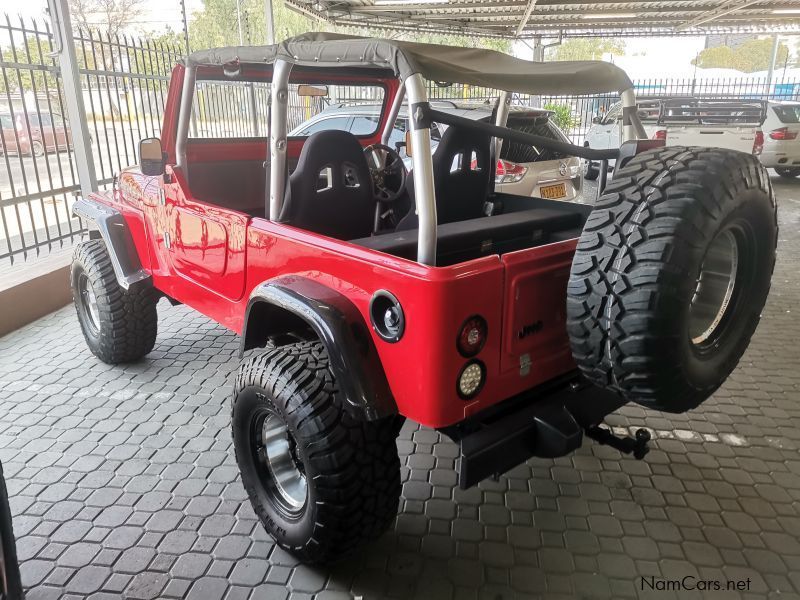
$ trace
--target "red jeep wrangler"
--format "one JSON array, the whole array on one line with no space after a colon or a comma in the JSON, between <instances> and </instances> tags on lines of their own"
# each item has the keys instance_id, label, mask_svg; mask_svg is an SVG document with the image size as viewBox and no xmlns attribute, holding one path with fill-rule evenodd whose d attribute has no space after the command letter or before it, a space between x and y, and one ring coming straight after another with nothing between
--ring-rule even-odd
<instances>
[{"instance_id":1,"label":"red jeep wrangler","mask_svg":"<svg viewBox=\"0 0 800 600\"><path fill-rule=\"evenodd\" d=\"M725 150L664 147L645 139L630 80L621 69L604 62L532 63L491 51L311 33L268 47L224 48L194 53L173 71L161 138L141 141L139 166L122 171L113 191L78 200L74 212L96 226L76 251L70 276L78 315L89 349L105 363L139 360L155 346L158 298L190 306L241 335L241 351L249 353L237 376L232 403L232 435L243 483L265 528L281 546L308 562L331 561L387 530L395 516L402 487L395 439L404 418L441 431L460 445L459 482L464 488L534 457L560 457L580 447L584 434L641 457L646 452L647 432L620 439L598 424L627 401L673 413L695 408L722 384L746 349L768 294L777 240L776 203L766 172L752 156ZM513 92L539 94L546 90L558 93L620 92L624 106L621 148L594 150L506 127ZM496 168L502 144L523 145L535 156L545 152L599 161L617 159L614 177L594 206L496 192ZM500 90L490 118L470 119L428 102L425 79L444 85L469 84ZM373 108L317 119L307 127L297 126L326 108L365 105Z\"/></svg>"}]
</instances>

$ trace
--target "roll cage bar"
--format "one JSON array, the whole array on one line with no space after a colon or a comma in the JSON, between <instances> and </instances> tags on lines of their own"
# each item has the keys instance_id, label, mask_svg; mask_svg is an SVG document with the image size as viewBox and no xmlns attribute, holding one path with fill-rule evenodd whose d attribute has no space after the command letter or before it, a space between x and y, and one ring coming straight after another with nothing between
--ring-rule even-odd
<instances>
[{"instance_id":1,"label":"roll cage bar","mask_svg":"<svg viewBox=\"0 0 800 600\"><path fill-rule=\"evenodd\" d=\"M413 148L412 165L415 172L414 183L419 226L417 250L417 263L435 265L437 237L437 222L430 129L432 122L474 129L485 133L495 139L495 156L499 156L502 142L506 140L552 150L591 160L607 160L619 158L619 149L593 149L532 134L515 131L505 127L510 105L510 94L505 91L499 93L494 124L476 121L431 108L422 74L416 73L402 81L389 110L389 117L382 135L382 142L386 143L403 102L407 95ZM282 208L287 180L287 121L288 85L293 63L278 59L274 61L271 88L269 152L270 156L269 183L270 196L265 199L270 220L277 221ZM186 173L187 159L187 143L196 77L196 65L189 64L185 69L178 122L176 144L176 165ZM633 88L621 91L623 130L623 141L648 138L638 115Z\"/></svg>"}]
</instances>

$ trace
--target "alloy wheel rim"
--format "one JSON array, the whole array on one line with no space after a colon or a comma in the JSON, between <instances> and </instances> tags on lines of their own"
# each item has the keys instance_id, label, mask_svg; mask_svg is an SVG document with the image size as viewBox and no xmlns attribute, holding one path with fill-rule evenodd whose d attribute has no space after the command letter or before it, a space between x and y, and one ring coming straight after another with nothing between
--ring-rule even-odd
<instances>
[{"instance_id":1,"label":"alloy wheel rim","mask_svg":"<svg viewBox=\"0 0 800 600\"><path fill-rule=\"evenodd\" d=\"M718 234L709 246L698 275L689 311L689 337L695 346L705 346L716 341L722 329L723 320L727 313L736 290L739 261L739 248L737 239L732 229L726 229Z\"/></svg>"},{"instance_id":2,"label":"alloy wheel rim","mask_svg":"<svg viewBox=\"0 0 800 600\"><path fill-rule=\"evenodd\" d=\"M95 331L99 331L100 314L96 295L86 274L82 273L79 279L79 291L85 314L90 325Z\"/></svg>"},{"instance_id":3,"label":"alloy wheel rim","mask_svg":"<svg viewBox=\"0 0 800 600\"><path fill-rule=\"evenodd\" d=\"M297 444L285 424L279 416L269 411L263 421L259 429L259 439L257 445L257 454L260 463L267 473L270 485L281 505L290 513L298 513L305 505L308 493L308 487L304 468L297 452Z\"/></svg>"}]
</instances>

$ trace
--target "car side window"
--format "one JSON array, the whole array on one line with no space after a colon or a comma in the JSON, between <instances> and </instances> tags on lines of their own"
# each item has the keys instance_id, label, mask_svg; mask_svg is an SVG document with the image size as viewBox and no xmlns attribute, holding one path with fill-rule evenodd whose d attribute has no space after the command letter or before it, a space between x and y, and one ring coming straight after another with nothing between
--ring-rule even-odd
<instances>
[{"instance_id":1,"label":"car side window","mask_svg":"<svg viewBox=\"0 0 800 600\"><path fill-rule=\"evenodd\" d=\"M13 121L10 115L0 115L0 126L4 129L14 129Z\"/></svg>"},{"instance_id":2,"label":"car side window","mask_svg":"<svg viewBox=\"0 0 800 600\"><path fill-rule=\"evenodd\" d=\"M268 110L270 90L270 82L227 81L223 80L197 80L193 101L192 120L189 132L189 139L208 138L214 139L266 137L268 133Z\"/></svg>"},{"instance_id":3,"label":"car side window","mask_svg":"<svg viewBox=\"0 0 800 600\"><path fill-rule=\"evenodd\" d=\"M346 131L350 117L346 116L339 116L333 117L322 118L319 120L308 125L294 135L301 136L309 136L319 131L336 130L342 130Z\"/></svg>"},{"instance_id":4,"label":"car side window","mask_svg":"<svg viewBox=\"0 0 800 600\"><path fill-rule=\"evenodd\" d=\"M352 133L357 136L372 135L377 130L379 122L379 117L377 116L355 115L349 129Z\"/></svg>"},{"instance_id":5,"label":"car side window","mask_svg":"<svg viewBox=\"0 0 800 600\"><path fill-rule=\"evenodd\" d=\"M619 118L621 113L621 109L620 105L615 105L608 112L603 120L603 124L612 124L616 123Z\"/></svg>"}]
</instances>

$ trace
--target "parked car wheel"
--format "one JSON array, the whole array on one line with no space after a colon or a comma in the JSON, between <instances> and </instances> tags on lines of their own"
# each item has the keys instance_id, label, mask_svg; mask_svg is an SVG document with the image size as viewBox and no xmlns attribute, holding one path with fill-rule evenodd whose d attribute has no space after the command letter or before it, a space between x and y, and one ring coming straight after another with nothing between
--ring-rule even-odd
<instances>
[{"instance_id":1,"label":"parked car wheel","mask_svg":"<svg viewBox=\"0 0 800 600\"><path fill-rule=\"evenodd\" d=\"M45 153L45 147L42 141L38 140L34 140L31 144L31 154L36 157L42 157Z\"/></svg>"},{"instance_id":2,"label":"parked car wheel","mask_svg":"<svg viewBox=\"0 0 800 600\"><path fill-rule=\"evenodd\" d=\"M232 406L232 430L235 452L243 483L255 511L265 528L280 546L307 563L325 563L340 559L366 541L377 538L389 528L396 516L400 494L400 464L396 444L397 427L395 418L365 423L343 409L336 382L330 369L326 351L320 342L304 342L268 349L244 364L237 375Z\"/></svg>"},{"instance_id":3,"label":"parked car wheel","mask_svg":"<svg viewBox=\"0 0 800 600\"><path fill-rule=\"evenodd\" d=\"M582 159L583 177L587 180L593 181L597 179L599 175L600 170L600 166L596 162L586 159ZM589 147L588 143L584 143L584 147Z\"/></svg>"},{"instance_id":4,"label":"parked car wheel","mask_svg":"<svg viewBox=\"0 0 800 600\"><path fill-rule=\"evenodd\" d=\"M80 243L74 252L71 270L71 287L79 321L89 349L102 361L111 364L135 361L146 355L154 348L157 332L157 305L158 294L152 287L141 284L126 291L118 284L110 258L103 240L96 239Z\"/></svg>"},{"instance_id":5,"label":"parked car wheel","mask_svg":"<svg viewBox=\"0 0 800 600\"><path fill-rule=\"evenodd\" d=\"M0 463L0 598L11 600L19 600L23 599L23 594L11 514L8 502L8 495L3 474L2 463Z\"/></svg>"},{"instance_id":6,"label":"parked car wheel","mask_svg":"<svg viewBox=\"0 0 800 600\"><path fill-rule=\"evenodd\" d=\"M672 147L641 153L619 170L587 220L573 261L567 299L568 330L573 354L584 375L593 383L615 391L626 400L666 412L682 412L700 404L718 388L735 367L749 343L767 297L774 265L778 227L776 201L767 172L753 156L728 150Z\"/></svg>"},{"instance_id":7,"label":"parked car wheel","mask_svg":"<svg viewBox=\"0 0 800 600\"><path fill-rule=\"evenodd\" d=\"M775 168L776 173L780 176L784 178L795 178L800 176L800 168Z\"/></svg>"}]
</instances>

